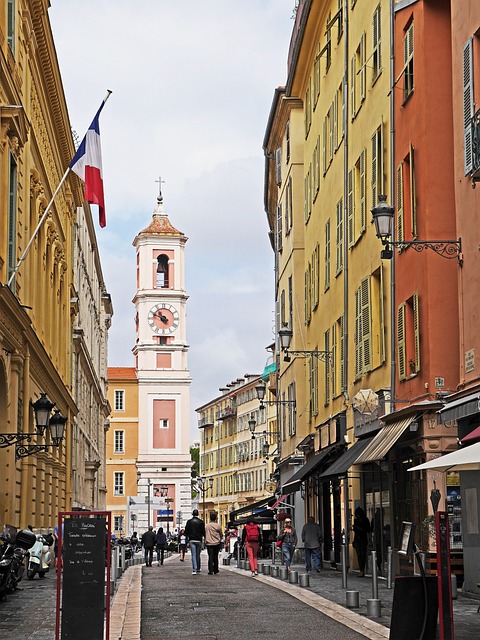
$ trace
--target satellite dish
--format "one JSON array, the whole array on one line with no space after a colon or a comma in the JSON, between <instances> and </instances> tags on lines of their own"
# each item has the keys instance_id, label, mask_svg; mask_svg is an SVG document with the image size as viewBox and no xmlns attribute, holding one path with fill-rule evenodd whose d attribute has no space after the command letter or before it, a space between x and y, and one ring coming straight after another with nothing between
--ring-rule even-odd
<instances>
[{"instance_id":1,"label":"satellite dish","mask_svg":"<svg viewBox=\"0 0 480 640\"><path fill-rule=\"evenodd\" d=\"M356 410L363 414L371 414L375 412L379 404L378 400L378 396L373 390L369 389L361 389L353 398L353 405Z\"/></svg>"}]
</instances>

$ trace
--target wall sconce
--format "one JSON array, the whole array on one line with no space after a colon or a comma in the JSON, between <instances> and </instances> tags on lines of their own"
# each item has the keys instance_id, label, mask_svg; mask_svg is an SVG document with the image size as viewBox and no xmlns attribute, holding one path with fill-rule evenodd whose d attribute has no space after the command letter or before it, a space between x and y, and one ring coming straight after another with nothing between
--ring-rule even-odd
<instances>
[{"instance_id":1,"label":"wall sconce","mask_svg":"<svg viewBox=\"0 0 480 640\"><path fill-rule=\"evenodd\" d=\"M18 460L34 453L47 452L49 448L60 446L64 436L65 429L67 418L63 417L57 408L52 416L50 414L55 404L49 401L45 393L41 393L40 398L33 403L30 403L34 411L36 431L32 433L12 433L0 434L0 448L5 448L15 444L15 459ZM23 444L23 441L31 442L33 436L43 437L48 426L53 444Z\"/></svg>"},{"instance_id":2,"label":"wall sconce","mask_svg":"<svg viewBox=\"0 0 480 640\"><path fill-rule=\"evenodd\" d=\"M255 439L255 435L256 421L252 416L248 422L248 425L250 430L252 434L252 439ZM278 432L274 431L270 432L265 430L256 434L259 435L268 436L266 435L278 437Z\"/></svg>"},{"instance_id":3,"label":"wall sconce","mask_svg":"<svg viewBox=\"0 0 480 640\"><path fill-rule=\"evenodd\" d=\"M324 362L332 363L332 351L310 350L290 350L290 345L293 334L292 329L287 326L279 330L278 333L281 348L284 353L284 361L288 363L291 359L290 356L311 357L316 357Z\"/></svg>"},{"instance_id":4,"label":"wall sconce","mask_svg":"<svg viewBox=\"0 0 480 640\"><path fill-rule=\"evenodd\" d=\"M265 405L283 405L290 406L293 411L296 406L296 400L280 400L268 401L264 400L266 392L266 386L264 383L260 382L255 388L257 396L260 402L260 410L264 409Z\"/></svg>"},{"instance_id":5,"label":"wall sconce","mask_svg":"<svg viewBox=\"0 0 480 640\"><path fill-rule=\"evenodd\" d=\"M442 257L449 259L457 259L460 266L463 264L463 256L461 248L461 239L455 240L435 240L427 241L413 240L391 241L392 234L394 213L394 208L386 202L386 195L379 195L379 202L371 211L376 230L376 235L381 241L385 248L381 252L381 259L392 259L393 253L391 247L406 248L411 247L417 252L421 252L426 249L430 249Z\"/></svg>"}]
</instances>

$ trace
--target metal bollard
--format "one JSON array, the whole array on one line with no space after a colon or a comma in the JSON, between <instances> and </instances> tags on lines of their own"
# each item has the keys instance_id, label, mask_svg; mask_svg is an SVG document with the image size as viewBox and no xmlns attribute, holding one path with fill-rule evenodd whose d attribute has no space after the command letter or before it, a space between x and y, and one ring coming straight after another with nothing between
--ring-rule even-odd
<instances>
[{"instance_id":1,"label":"metal bollard","mask_svg":"<svg viewBox=\"0 0 480 640\"><path fill-rule=\"evenodd\" d=\"M239 560L237 564L238 568L241 569L245 569L245 561L243 560Z\"/></svg>"},{"instance_id":2,"label":"metal bollard","mask_svg":"<svg viewBox=\"0 0 480 640\"><path fill-rule=\"evenodd\" d=\"M378 573L377 562L376 558L377 554L375 550L371 552L372 560L372 596L374 600L378 600Z\"/></svg>"},{"instance_id":3,"label":"metal bollard","mask_svg":"<svg viewBox=\"0 0 480 640\"><path fill-rule=\"evenodd\" d=\"M358 608L359 606L359 591L347 590L346 593L346 607L349 608Z\"/></svg>"},{"instance_id":4,"label":"metal bollard","mask_svg":"<svg viewBox=\"0 0 480 640\"><path fill-rule=\"evenodd\" d=\"M240 546L238 543L236 551L236 556L237 568L240 568Z\"/></svg>"},{"instance_id":5,"label":"metal bollard","mask_svg":"<svg viewBox=\"0 0 480 640\"><path fill-rule=\"evenodd\" d=\"M260 562L258 562L257 565L257 570L259 574L262 574L263 572L264 563Z\"/></svg>"},{"instance_id":6,"label":"metal bollard","mask_svg":"<svg viewBox=\"0 0 480 640\"><path fill-rule=\"evenodd\" d=\"M392 547L389 546L387 550L387 589L392 589L392 585L393 565L393 556Z\"/></svg>"},{"instance_id":7,"label":"metal bollard","mask_svg":"<svg viewBox=\"0 0 480 640\"><path fill-rule=\"evenodd\" d=\"M298 582L298 571L292 569L288 575L288 580L290 584L297 584Z\"/></svg>"},{"instance_id":8,"label":"metal bollard","mask_svg":"<svg viewBox=\"0 0 480 640\"><path fill-rule=\"evenodd\" d=\"M287 567L283 566L282 566L280 567L279 568L279 577L282 581L283 580L287 579L288 575Z\"/></svg>"},{"instance_id":9,"label":"metal bollard","mask_svg":"<svg viewBox=\"0 0 480 640\"><path fill-rule=\"evenodd\" d=\"M452 573L451 576L452 599L453 600L458 598L457 583L457 578L456 574Z\"/></svg>"},{"instance_id":10,"label":"metal bollard","mask_svg":"<svg viewBox=\"0 0 480 640\"><path fill-rule=\"evenodd\" d=\"M347 548L346 544L342 544L341 552L342 560L342 588L345 589L347 588Z\"/></svg>"},{"instance_id":11,"label":"metal bollard","mask_svg":"<svg viewBox=\"0 0 480 640\"><path fill-rule=\"evenodd\" d=\"M276 543L274 542L271 543L271 549L272 563L274 566L275 562L275 559Z\"/></svg>"},{"instance_id":12,"label":"metal bollard","mask_svg":"<svg viewBox=\"0 0 480 640\"><path fill-rule=\"evenodd\" d=\"M263 574L266 575L270 575L271 571L271 566L267 564L264 564L263 567Z\"/></svg>"},{"instance_id":13,"label":"metal bollard","mask_svg":"<svg viewBox=\"0 0 480 640\"><path fill-rule=\"evenodd\" d=\"M273 577L278 578L279 576L279 567L277 566L271 566L270 571L270 575Z\"/></svg>"},{"instance_id":14,"label":"metal bollard","mask_svg":"<svg viewBox=\"0 0 480 640\"><path fill-rule=\"evenodd\" d=\"M308 573L301 573L298 578L299 586L302 587L309 587L310 585L309 586L310 577Z\"/></svg>"},{"instance_id":15,"label":"metal bollard","mask_svg":"<svg viewBox=\"0 0 480 640\"><path fill-rule=\"evenodd\" d=\"M381 601L378 599L367 599L367 616L374 617L380 617L381 615Z\"/></svg>"}]
</instances>

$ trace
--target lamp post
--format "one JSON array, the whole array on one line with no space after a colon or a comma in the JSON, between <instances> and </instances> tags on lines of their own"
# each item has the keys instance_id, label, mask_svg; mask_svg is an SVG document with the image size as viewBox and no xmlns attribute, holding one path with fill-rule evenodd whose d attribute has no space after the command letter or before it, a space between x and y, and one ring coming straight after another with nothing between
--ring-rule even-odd
<instances>
[{"instance_id":1,"label":"lamp post","mask_svg":"<svg viewBox=\"0 0 480 640\"><path fill-rule=\"evenodd\" d=\"M205 476L201 476L197 478L197 487L202 494L203 498L203 520L205 521L206 514L205 501L206 494L212 489L213 485L213 478L208 478L208 480Z\"/></svg>"},{"instance_id":2,"label":"lamp post","mask_svg":"<svg viewBox=\"0 0 480 640\"><path fill-rule=\"evenodd\" d=\"M456 259L461 267L463 263L463 257L461 243L461 239L455 240L402 240L396 241L392 240L393 232L394 207L386 203L386 195L379 195L379 201L377 205L371 209L373 219L375 226L377 236L381 241L385 248L381 252L381 259L392 259L393 255L392 247L396 247L404 249L411 247L417 252L421 252L426 249L430 249L442 257L449 259Z\"/></svg>"},{"instance_id":3,"label":"lamp post","mask_svg":"<svg viewBox=\"0 0 480 640\"><path fill-rule=\"evenodd\" d=\"M174 503L174 498L170 497L168 497L168 486L164 485L162 485L160 489L160 493L161 495L165 500L165 502L167 506L167 536L169 535L170 529L169 525L170 519L170 506L173 501Z\"/></svg>"}]
</instances>

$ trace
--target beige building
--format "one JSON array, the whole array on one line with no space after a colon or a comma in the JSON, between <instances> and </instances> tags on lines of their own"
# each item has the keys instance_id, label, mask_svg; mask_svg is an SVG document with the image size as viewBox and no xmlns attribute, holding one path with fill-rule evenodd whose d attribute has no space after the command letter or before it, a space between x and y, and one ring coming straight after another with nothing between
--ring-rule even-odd
<instances>
[{"instance_id":1,"label":"beige building","mask_svg":"<svg viewBox=\"0 0 480 640\"><path fill-rule=\"evenodd\" d=\"M42 225L36 229L74 153L70 124L48 17L48 2L8 0L0 12L0 210L0 481L4 489L0 498L0 526L53 528L58 512L75 508L103 508L105 484L103 470L105 421L109 414L106 398L107 331L112 310L102 277L90 211L83 201L83 188L77 178L69 176L53 202ZM55 446L49 428L42 432L36 426L32 404L41 398L43 394L66 421L65 434L60 446ZM84 288L88 280L91 291Z\"/></svg>"}]
</instances>

